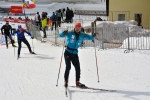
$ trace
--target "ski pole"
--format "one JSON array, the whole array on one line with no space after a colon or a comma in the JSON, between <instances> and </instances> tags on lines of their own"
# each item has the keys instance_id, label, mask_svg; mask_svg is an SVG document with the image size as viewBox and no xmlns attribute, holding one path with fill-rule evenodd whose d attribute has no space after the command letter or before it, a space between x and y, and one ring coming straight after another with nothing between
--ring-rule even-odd
<instances>
[{"instance_id":1,"label":"ski pole","mask_svg":"<svg viewBox=\"0 0 150 100\"><path fill-rule=\"evenodd\" d=\"M95 53L95 58L96 62L97 72L98 82L99 84L99 76L98 67L97 60L96 47L95 41L94 39L94 43Z\"/></svg>"},{"instance_id":2,"label":"ski pole","mask_svg":"<svg viewBox=\"0 0 150 100\"><path fill-rule=\"evenodd\" d=\"M14 48L14 57L15 55L15 46Z\"/></svg>"},{"instance_id":3,"label":"ski pole","mask_svg":"<svg viewBox=\"0 0 150 100\"><path fill-rule=\"evenodd\" d=\"M34 53L34 47L33 40L32 38L32 43L33 51Z\"/></svg>"},{"instance_id":4,"label":"ski pole","mask_svg":"<svg viewBox=\"0 0 150 100\"><path fill-rule=\"evenodd\" d=\"M58 86L58 83L60 71L62 62L63 55L65 44L65 39L64 41L63 48L61 57L59 70L58 75L57 82L56 86Z\"/></svg>"},{"instance_id":5,"label":"ski pole","mask_svg":"<svg viewBox=\"0 0 150 100\"><path fill-rule=\"evenodd\" d=\"M15 46L14 48L14 57L15 55ZM15 34L14 36L14 43L15 41Z\"/></svg>"}]
</instances>

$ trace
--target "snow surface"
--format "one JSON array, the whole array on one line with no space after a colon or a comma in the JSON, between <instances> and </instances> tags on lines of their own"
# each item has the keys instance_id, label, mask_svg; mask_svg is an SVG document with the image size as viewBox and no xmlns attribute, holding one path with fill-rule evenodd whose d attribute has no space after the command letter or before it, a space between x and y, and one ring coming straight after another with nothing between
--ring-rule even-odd
<instances>
[{"instance_id":1,"label":"snow surface","mask_svg":"<svg viewBox=\"0 0 150 100\"><path fill-rule=\"evenodd\" d=\"M61 46L56 47L51 45L53 44L48 42L44 43L39 42L41 41L33 40L33 41L27 36L26 36L33 50L32 42L34 45L34 50L38 55L32 55L28 54L28 49L23 43L21 51L21 57L18 61L16 58L17 54L17 49L14 49L10 44L8 49L4 46L6 45L0 46L0 79L0 100L149 100L150 98L150 73L149 75L150 69L149 65L150 63L150 50L142 51L135 51L130 53L124 54L124 50L120 49L106 50L96 51L98 61L98 65L99 77L100 82L98 83L96 63L95 56L95 52L94 48L87 48L79 49L79 56L81 67L81 82L85 84L90 87L106 89L110 89L117 90L117 92L105 92L93 90L85 90L79 89L69 88L68 97L65 96L64 80L63 76L65 68L65 63L63 58L60 71L60 75L58 83L58 87L56 87L58 73L60 66L60 62L62 54L63 47ZM73 65L70 74L69 81L69 85L75 85L75 71Z\"/></svg>"},{"instance_id":2,"label":"snow surface","mask_svg":"<svg viewBox=\"0 0 150 100\"><path fill-rule=\"evenodd\" d=\"M115 92L106 92L95 90L91 90L77 89L69 87L68 97L65 96L64 79L65 63L63 57L62 59L61 68L60 65L63 49L63 45L57 46L53 46L51 42L47 42L43 43L34 39L33 38L33 42L27 34L26 36L32 48L38 55L33 55L29 54L28 48L22 42L21 57L18 61L17 58L17 48L13 48L10 43L8 50L4 45L0 45L0 100L149 100L150 98L150 73L149 75L150 69L149 65L150 63L150 50L135 50L129 53L124 53L124 49L112 49L102 50L98 51L98 47L96 50L97 62L98 66L99 80L100 81L98 84L97 70L95 56L95 50L93 47L79 48L79 56L81 68L81 82L90 87L113 90L118 90ZM75 85L75 70L73 65L70 72L69 81L69 85ZM56 87L59 69L60 67L60 75L58 83L58 87ZM17 28L17 24L10 23L15 28ZM0 26L6 22L1 22ZM110 25L109 23L104 25ZM120 23L119 23L121 25L125 25ZM16 36L15 39L16 42Z\"/></svg>"}]
</instances>

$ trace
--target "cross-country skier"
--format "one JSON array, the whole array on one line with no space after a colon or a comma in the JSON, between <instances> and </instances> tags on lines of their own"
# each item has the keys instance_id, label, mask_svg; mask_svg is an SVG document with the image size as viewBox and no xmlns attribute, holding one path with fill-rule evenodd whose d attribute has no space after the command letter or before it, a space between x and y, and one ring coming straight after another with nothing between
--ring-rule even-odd
<instances>
[{"instance_id":1,"label":"cross-country skier","mask_svg":"<svg viewBox=\"0 0 150 100\"><path fill-rule=\"evenodd\" d=\"M94 40L94 35L90 35L86 34L83 32L81 32L81 30L82 26L80 22L76 22L74 25L74 29L73 31L69 31L68 33L68 30L64 31L65 32L59 33L60 38L61 37L66 37L66 48L64 53L64 57L66 65L66 67L64 75L65 84L64 85L67 89L68 85L68 82L69 74L71 67L71 61L73 65L74 65L76 73L76 86L82 88L87 87L84 84L80 83L80 64L78 54L78 49L82 43L84 39L85 41L85 39L88 40Z\"/></svg>"},{"instance_id":2,"label":"cross-country skier","mask_svg":"<svg viewBox=\"0 0 150 100\"><path fill-rule=\"evenodd\" d=\"M9 37L11 41L13 47L17 47L14 45L14 40L12 38L10 34L13 33L12 32L12 28L10 24L9 26L9 21L6 21L6 24L2 26L1 31L3 36L4 33L5 37L6 43L6 47L8 50L8 42L7 37ZM4 32L3 31L4 29ZM11 33L10 32L11 30Z\"/></svg>"},{"instance_id":3,"label":"cross-country skier","mask_svg":"<svg viewBox=\"0 0 150 100\"><path fill-rule=\"evenodd\" d=\"M24 33L26 32L27 34L31 36L32 40L34 38L32 37L30 32L28 32L24 29L23 29L21 25L18 25L18 28L15 33L17 34L18 44L18 57L17 55L18 59L20 56L21 46L21 42L24 42L27 46L29 50L29 52L32 54L36 54L33 52L32 51L29 43L25 37ZM11 34L14 35L14 33Z\"/></svg>"}]
</instances>

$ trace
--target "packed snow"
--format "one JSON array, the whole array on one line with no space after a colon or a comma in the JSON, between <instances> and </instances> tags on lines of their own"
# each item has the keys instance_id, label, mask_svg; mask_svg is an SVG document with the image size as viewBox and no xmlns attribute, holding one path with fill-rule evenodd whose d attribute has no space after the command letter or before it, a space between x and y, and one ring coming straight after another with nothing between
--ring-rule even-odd
<instances>
[{"instance_id":1,"label":"packed snow","mask_svg":"<svg viewBox=\"0 0 150 100\"><path fill-rule=\"evenodd\" d=\"M124 49L115 49L99 50L99 52L97 47L95 52L95 47L87 47L79 49L79 56L81 68L81 82L90 87L101 89L116 90L118 91L114 92L110 92L97 90L88 90L69 87L68 92L68 97L65 96L64 80L65 62L63 57L61 64L61 60L63 49L63 45L55 46L50 42L41 43L35 39L32 40L27 34L26 36L32 48L38 55L33 55L29 54L28 48L22 42L21 57L18 61L17 58L17 48L13 48L10 43L8 50L5 45L0 45L0 51L1 49L0 56L0 100L149 100L150 98L150 73L149 75L150 69L149 65L150 63L150 50L135 50L129 53L124 53ZM115 27L115 25L123 26L125 25L129 26L136 26L136 22L132 21L127 22L123 22L119 23L119 22L114 23L108 22L96 23L101 27L103 23L107 27ZM69 79L69 86L75 86L75 70L72 64ZM100 82L98 83L97 69L96 64L96 56L97 58L98 70L99 80ZM60 67L60 74L58 82L58 87L56 87L59 69ZM10 23L16 29L18 24ZM132 27L129 31L135 33ZM139 35L142 30L136 30ZM0 27L5 23L6 22L1 22ZM85 27L89 25L88 23L84 23ZM137 42L133 42L132 45L136 45ZM138 40L141 40L136 37L132 37ZM123 42L123 45L126 45L128 43ZM147 30L147 34L149 34L149 30ZM16 36L14 41L17 41Z\"/></svg>"}]
</instances>

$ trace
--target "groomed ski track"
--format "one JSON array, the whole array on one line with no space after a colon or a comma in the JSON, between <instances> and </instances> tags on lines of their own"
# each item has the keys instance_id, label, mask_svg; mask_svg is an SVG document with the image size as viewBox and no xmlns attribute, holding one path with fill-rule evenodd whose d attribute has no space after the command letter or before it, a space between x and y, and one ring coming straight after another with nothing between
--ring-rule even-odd
<instances>
[{"instance_id":1,"label":"groomed ski track","mask_svg":"<svg viewBox=\"0 0 150 100\"><path fill-rule=\"evenodd\" d=\"M97 78L95 60L95 55L93 47L89 48L87 47L79 50L79 56L81 67L81 82L85 84L90 87L114 90L117 90L117 92L107 92L95 90L86 90L69 88L68 97L65 96L64 80L63 79L64 75L65 63L63 58L61 70L60 71L60 77L58 83L58 87L56 87L57 78L60 64L60 59L62 51L62 46L51 46L52 43L48 42L42 43L33 39L34 47L34 52L42 55L28 55L23 53L29 53L27 48L22 42L21 54L19 60L16 60L17 54L14 55L14 49L10 44L8 49L6 49L5 45L0 46L0 100L136 100L150 100L150 73L149 75L150 69L149 65L150 63L150 51L135 51L130 53L124 54L123 51L125 51L120 49L108 50L103 50L97 51L98 65L99 69L100 83L97 82ZM70 74L69 85L75 85L75 73L73 65ZM26 36L28 40L32 48L32 41L30 37ZM17 53L17 48L15 48L15 53Z\"/></svg>"}]
</instances>

